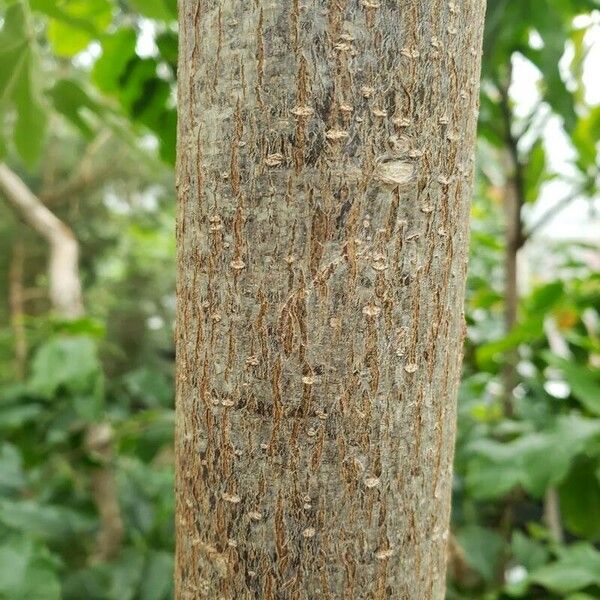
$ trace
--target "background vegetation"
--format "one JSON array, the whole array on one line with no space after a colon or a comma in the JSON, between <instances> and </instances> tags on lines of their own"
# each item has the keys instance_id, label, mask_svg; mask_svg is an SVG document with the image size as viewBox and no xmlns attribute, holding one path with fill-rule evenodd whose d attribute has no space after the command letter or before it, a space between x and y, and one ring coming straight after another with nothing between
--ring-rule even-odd
<instances>
[{"instance_id":1,"label":"background vegetation","mask_svg":"<svg viewBox=\"0 0 600 600\"><path fill-rule=\"evenodd\" d=\"M26 225L0 195L0 583L0 600L163 600L171 596L174 498L172 493L174 252L174 196L175 94L177 40L175 0L0 0L0 148L2 159L75 234L80 246L80 273L84 286L85 318L62 320L52 312L47 293L48 244ZM452 600L513 598L587 600L600 597L600 287L598 239L583 235L584 225L594 221L597 202L600 113L584 83L600 22L598 0L489 0L484 56L477 183L473 209L472 248L466 310L468 332L461 392L448 598ZM560 233L561 215L572 213L576 205L582 232L567 239ZM119 511L107 517L103 476L114 482ZM100 444L89 439L95 425L105 434ZM102 543L102 532L113 523L111 544Z\"/></svg>"}]
</instances>

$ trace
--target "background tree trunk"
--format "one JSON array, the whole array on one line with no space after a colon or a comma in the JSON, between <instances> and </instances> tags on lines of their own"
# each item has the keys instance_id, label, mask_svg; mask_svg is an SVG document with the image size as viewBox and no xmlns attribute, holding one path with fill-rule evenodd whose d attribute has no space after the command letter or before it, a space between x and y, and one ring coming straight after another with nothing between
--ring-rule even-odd
<instances>
[{"instance_id":1,"label":"background tree trunk","mask_svg":"<svg viewBox=\"0 0 600 600\"><path fill-rule=\"evenodd\" d=\"M180 7L178 218L179 264L177 353L177 599L267 599L360 598L439 599L444 597L457 390L463 333L463 307L484 0L366 0L250 2L181 0Z\"/></svg>"},{"instance_id":2,"label":"background tree trunk","mask_svg":"<svg viewBox=\"0 0 600 600\"><path fill-rule=\"evenodd\" d=\"M43 203L29 188L22 179L5 164L0 163L0 191L25 222L48 242L49 250L48 281L50 302L53 312L63 320L76 320L85 314L79 268L79 244L74 232L49 209ZM112 426L107 422L87 424L85 435L85 448L100 465L91 470L91 486L100 519L100 528L93 560L105 561L115 556L120 549L124 533L124 529L119 502L117 486L112 466L114 455Z\"/></svg>"}]
</instances>

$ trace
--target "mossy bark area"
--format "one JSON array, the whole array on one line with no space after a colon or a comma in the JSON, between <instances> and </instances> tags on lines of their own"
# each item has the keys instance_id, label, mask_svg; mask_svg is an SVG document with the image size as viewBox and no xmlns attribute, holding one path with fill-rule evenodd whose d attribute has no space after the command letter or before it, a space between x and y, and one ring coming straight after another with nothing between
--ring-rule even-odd
<instances>
[{"instance_id":1,"label":"mossy bark area","mask_svg":"<svg viewBox=\"0 0 600 600\"><path fill-rule=\"evenodd\" d=\"M176 595L178 599L440 599L444 596L457 390L463 334L463 308L484 0L277 0L181 0L180 9L178 216L179 269L177 347L177 540Z\"/></svg>"}]
</instances>

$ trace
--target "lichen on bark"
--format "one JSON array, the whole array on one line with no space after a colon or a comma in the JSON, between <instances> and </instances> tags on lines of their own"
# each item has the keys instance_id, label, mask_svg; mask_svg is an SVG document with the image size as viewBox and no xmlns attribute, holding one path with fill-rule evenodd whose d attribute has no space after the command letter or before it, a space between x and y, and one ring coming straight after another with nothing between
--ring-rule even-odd
<instances>
[{"instance_id":1,"label":"lichen on bark","mask_svg":"<svg viewBox=\"0 0 600 600\"><path fill-rule=\"evenodd\" d=\"M279 1L181 0L179 81L177 405L177 540L176 595L178 599L441 599L444 595L457 384L460 370L468 230L484 0L283 0Z\"/></svg>"}]
</instances>

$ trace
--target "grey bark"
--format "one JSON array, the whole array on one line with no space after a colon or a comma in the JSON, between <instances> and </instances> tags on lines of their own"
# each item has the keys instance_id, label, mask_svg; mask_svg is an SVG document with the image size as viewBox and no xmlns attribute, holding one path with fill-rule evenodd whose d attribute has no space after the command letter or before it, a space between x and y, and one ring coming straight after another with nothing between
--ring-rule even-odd
<instances>
[{"instance_id":1,"label":"grey bark","mask_svg":"<svg viewBox=\"0 0 600 600\"><path fill-rule=\"evenodd\" d=\"M463 333L463 307L484 0L338 0L282 1L181 0L179 85L177 407L177 522L176 599L439 599L444 597L457 391Z\"/></svg>"}]
</instances>

